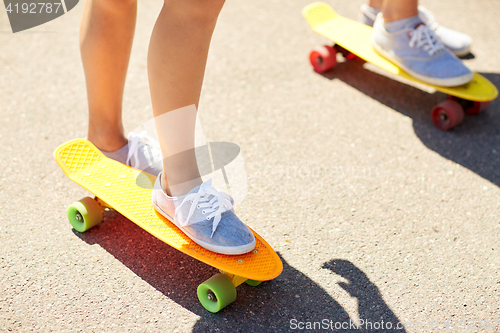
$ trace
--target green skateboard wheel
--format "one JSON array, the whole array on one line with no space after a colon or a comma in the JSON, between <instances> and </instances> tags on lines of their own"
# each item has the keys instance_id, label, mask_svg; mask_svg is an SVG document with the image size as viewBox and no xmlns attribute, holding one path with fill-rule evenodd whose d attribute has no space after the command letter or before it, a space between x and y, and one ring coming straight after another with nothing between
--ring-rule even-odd
<instances>
[{"instance_id":1,"label":"green skateboard wheel","mask_svg":"<svg viewBox=\"0 0 500 333\"><path fill-rule=\"evenodd\" d=\"M198 286L197 291L198 299L205 309L213 313L217 312L236 300L236 289L229 277L222 274L215 275Z\"/></svg>"},{"instance_id":2,"label":"green skateboard wheel","mask_svg":"<svg viewBox=\"0 0 500 333\"><path fill-rule=\"evenodd\" d=\"M72 203L67 209L67 215L70 222L74 229L80 232L84 232L93 227L99 224L102 220L102 211L100 206L97 201L89 197L85 197L79 201Z\"/></svg>"},{"instance_id":3,"label":"green skateboard wheel","mask_svg":"<svg viewBox=\"0 0 500 333\"><path fill-rule=\"evenodd\" d=\"M253 286L257 286L261 284L262 282L263 281L251 280L249 279L245 281L248 285Z\"/></svg>"}]
</instances>

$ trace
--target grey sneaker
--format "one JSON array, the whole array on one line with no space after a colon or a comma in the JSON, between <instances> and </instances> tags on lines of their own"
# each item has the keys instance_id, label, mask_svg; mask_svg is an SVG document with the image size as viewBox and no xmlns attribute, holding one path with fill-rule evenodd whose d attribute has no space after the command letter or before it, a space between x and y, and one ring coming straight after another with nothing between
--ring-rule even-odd
<instances>
[{"instance_id":1,"label":"grey sneaker","mask_svg":"<svg viewBox=\"0 0 500 333\"><path fill-rule=\"evenodd\" d=\"M372 44L375 50L381 55L405 70L409 74L422 81L431 84L439 86L457 86L470 82L473 77L473 73L452 53L442 46L438 38L422 21L418 16L406 19L403 23L403 27L395 32L389 32L385 29L384 20L380 12L375 20L372 37Z\"/></svg>"},{"instance_id":2,"label":"grey sneaker","mask_svg":"<svg viewBox=\"0 0 500 333\"><path fill-rule=\"evenodd\" d=\"M369 26L373 27L376 16L382 11L379 9L377 9L369 6L365 4L362 4L360 8L360 13L358 21L359 22Z\"/></svg>"},{"instance_id":3,"label":"grey sneaker","mask_svg":"<svg viewBox=\"0 0 500 333\"><path fill-rule=\"evenodd\" d=\"M121 163L151 174L156 176L163 170L162 160L162 156L159 144L152 137L148 136L146 130L138 134L131 132L128 135L128 143L118 150L109 152L101 150L101 151L105 156Z\"/></svg>"},{"instance_id":4,"label":"grey sneaker","mask_svg":"<svg viewBox=\"0 0 500 333\"><path fill-rule=\"evenodd\" d=\"M139 135L131 131L128 135L128 152L125 164L157 176L163 170L161 149L158 142L148 135L146 131L142 131Z\"/></svg>"},{"instance_id":5,"label":"grey sneaker","mask_svg":"<svg viewBox=\"0 0 500 333\"><path fill-rule=\"evenodd\" d=\"M165 193L162 181L162 174L160 173L156 180L152 195L153 206L158 212L171 221L192 240L204 248L217 253L232 255L243 254L253 250L256 243L255 237L248 227L237 217L232 208L232 199L228 194L218 191L211 186L211 179L196 187L187 194L182 196L174 197L169 196Z\"/></svg>"},{"instance_id":6,"label":"grey sneaker","mask_svg":"<svg viewBox=\"0 0 500 333\"><path fill-rule=\"evenodd\" d=\"M159 143L155 141L152 137L148 136L146 130L138 134L131 132L128 135L128 143L118 150L109 152L109 151L100 150L105 156L126 165L149 173L156 176L163 170L162 157ZM84 138L88 141L87 137Z\"/></svg>"},{"instance_id":7,"label":"grey sneaker","mask_svg":"<svg viewBox=\"0 0 500 333\"><path fill-rule=\"evenodd\" d=\"M418 9L420 18L439 38L443 45L456 55L460 57L469 54L472 42L472 38L465 34L442 26L438 24L433 13L424 7L419 5ZM376 9L364 4L360 8L361 13L358 21L369 26L373 26L377 15L380 11L380 9Z\"/></svg>"}]
</instances>

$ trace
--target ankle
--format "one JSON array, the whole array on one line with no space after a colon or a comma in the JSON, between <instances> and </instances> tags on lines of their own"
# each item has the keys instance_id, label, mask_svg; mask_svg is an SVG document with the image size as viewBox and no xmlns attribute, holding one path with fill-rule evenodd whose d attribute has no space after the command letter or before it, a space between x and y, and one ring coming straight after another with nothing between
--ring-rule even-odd
<instances>
[{"instance_id":1,"label":"ankle","mask_svg":"<svg viewBox=\"0 0 500 333\"><path fill-rule=\"evenodd\" d=\"M391 22L398 21L411 18L417 16L418 16L418 10L397 11L387 10L383 10L382 13L384 21L385 22Z\"/></svg>"},{"instance_id":2,"label":"ankle","mask_svg":"<svg viewBox=\"0 0 500 333\"><path fill-rule=\"evenodd\" d=\"M87 140L91 142L100 150L108 152L112 152L117 150L125 146L128 142L127 138L125 137L123 132L101 131L101 132L89 129L87 136Z\"/></svg>"},{"instance_id":3,"label":"ankle","mask_svg":"<svg viewBox=\"0 0 500 333\"><path fill-rule=\"evenodd\" d=\"M201 185L203 182L201 178L196 178L189 181L178 184L173 185L169 185L165 175L164 171L161 176L162 177L163 177L161 181L164 187L163 189L164 191L168 196L175 197L184 195L188 193L194 188L197 186Z\"/></svg>"},{"instance_id":4,"label":"ankle","mask_svg":"<svg viewBox=\"0 0 500 333\"><path fill-rule=\"evenodd\" d=\"M390 33L394 33L406 28L408 28L408 25L416 25L421 21L419 17L420 16L412 16L414 17L404 18L399 20L393 21L384 21L383 25L385 30Z\"/></svg>"}]
</instances>

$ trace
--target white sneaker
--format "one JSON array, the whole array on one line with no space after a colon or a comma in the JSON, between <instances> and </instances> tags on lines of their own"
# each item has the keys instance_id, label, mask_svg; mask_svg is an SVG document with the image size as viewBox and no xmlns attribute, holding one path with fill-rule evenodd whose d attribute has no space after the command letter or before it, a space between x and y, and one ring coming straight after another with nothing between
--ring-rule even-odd
<instances>
[{"instance_id":1,"label":"white sneaker","mask_svg":"<svg viewBox=\"0 0 500 333\"><path fill-rule=\"evenodd\" d=\"M446 47L456 55L460 57L466 55L470 53L470 49L472 42L472 38L465 34L442 26L437 23L433 14L433 13L422 6L419 6L419 15L423 22L439 37L441 41L444 45Z\"/></svg>"},{"instance_id":2,"label":"white sneaker","mask_svg":"<svg viewBox=\"0 0 500 333\"><path fill-rule=\"evenodd\" d=\"M171 221L192 240L204 248L214 252L230 255L243 254L253 250L256 244L255 237L248 227L237 217L233 210L232 199L227 193L220 192L211 186L211 179L194 188L186 195L175 197L168 196L165 191L161 172L157 177L152 194L152 200L155 210Z\"/></svg>"},{"instance_id":3,"label":"white sneaker","mask_svg":"<svg viewBox=\"0 0 500 333\"><path fill-rule=\"evenodd\" d=\"M159 143L155 141L152 137L148 136L146 130L138 134L131 132L128 135L128 143L121 148L115 151L109 152L100 150L106 156L121 163L149 173L157 176L162 170L162 157Z\"/></svg>"},{"instance_id":4,"label":"white sneaker","mask_svg":"<svg viewBox=\"0 0 500 333\"><path fill-rule=\"evenodd\" d=\"M441 26L436 22L434 14L423 6L419 6L418 9L420 18L439 38L443 45L456 55L460 57L469 54L472 42L472 38L466 34ZM377 16L381 9L376 9L364 4L360 7L361 13L358 21L372 27Z\"/></svg>"},{"instance_id":5,"label":"white sneaker","mask_svg":"<svg viewBox=\"0 0 500 333\"><path fill-rule=\"evenodd\" d=\"M162 156L159 143L149 136L146 131L143 131L139 134L131 132L128 135L128 152L125 164L157 176L163 170Z\"/></svg>"},{"instance_id":6,"label":"white sneaker","mask_svg":"<svg viewBox=\"0 0 500 333\"><path fill-rule=\"evenodd\" d=\"M422 21L418 15L410 18L385 23L380 12L375 21L372 36L372 44L375 50L381 55L405 70L409 74L422 81L433 85L442 86L457 86L470 82L473 77L473 73L452 53L442 46L438 37Z\"/></svg>"}]
</instances>

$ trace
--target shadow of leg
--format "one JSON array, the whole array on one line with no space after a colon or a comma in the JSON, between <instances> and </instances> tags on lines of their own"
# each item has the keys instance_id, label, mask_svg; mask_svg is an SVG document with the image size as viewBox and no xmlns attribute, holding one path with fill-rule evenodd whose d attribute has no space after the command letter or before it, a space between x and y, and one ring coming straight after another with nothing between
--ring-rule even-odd
<instances>
[{"instance_id":1,"label":"shadow of leg","mask_svg":"<svg viewBox=\"0 0 500 333\"><path fill-rule=\"evenodd\" d=\"M364 272L363 272L350 262L345 260L336 259L322 265L324 269L328 269L339 275L349 281L348 283L338 283L341 287L358 300L358 309L360 321L360 329L363 331L372 331L381 332L385 331L398 332L405 332L404 328L398 328L402 327L399 320L396 316L384 301L378 289L368 278Z\"/></svg>"},{"instance_id":2,"label":"shadow of leg","mask_svg":"<svg viewBox=\"0 0 500 333\"><path fill-rule=\"evenodd\" d=\"M148 233L113 210L104 212L104 222L82 234L75 231L75 234L88 244L98 244L139 277L171 300L200 317L191 331L196 332L288 332L301 325L316 325L314 330L323 330L328 325L349 323L351 319L346 310L326 291L308 276L290 265L282 258L284 270L280 276L273 280L254 287L244 284L237 289L238 296L235 302L217 314L210 313L203 308L196 298L196 286L218 272L214 269L178 251ZM358 299L360 318L373 323L384 321L394 323L395 328L398 319L384 302L376 286L371 283L363 272L346 260L334 260L323 265L350 282L341 285L349 294ZM344 332L357 332L361 331L376 332L385 331L375 329L375 324L373 330L352 326L346 329L336 330ZM397 332L404 332L404 330L391 330Z\"/></svg>"}]
</instances>

